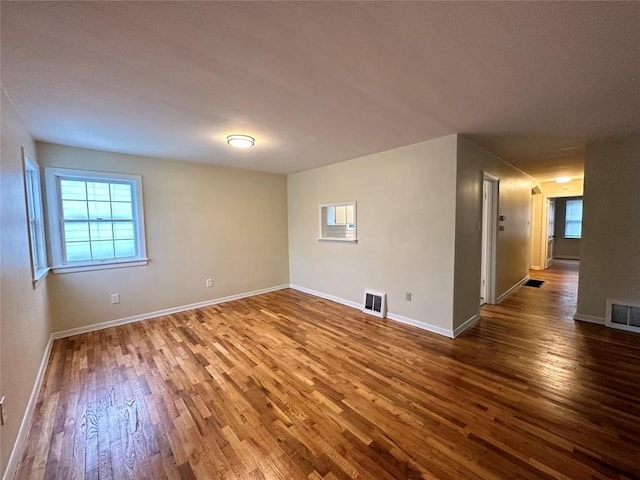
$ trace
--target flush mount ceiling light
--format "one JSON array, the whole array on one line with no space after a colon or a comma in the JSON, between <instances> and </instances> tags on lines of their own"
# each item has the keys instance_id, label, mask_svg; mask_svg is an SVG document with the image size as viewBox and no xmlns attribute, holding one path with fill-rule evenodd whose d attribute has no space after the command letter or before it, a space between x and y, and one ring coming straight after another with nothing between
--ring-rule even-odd
<instances>
[{"instance_id":1,"label":"flush mount ceiling light","mask_svg":"<svg viewBox=\"0 0 640 480\"><path fill-rule=\"evenodd\" d=\"M561 176L563 177L558 177L554 180L558 183L561 184L565 184L570 182L571 181L571 177L567 176Z\"/></svg>"},{"instance_id":2,"label":"flush mount ceiling light","mask_svg":"<svg viewBox=\"0 0 640 480\"><path fill-rule=\"evenodd\" d=\"M239 134L234 134L226 137L227 139L227 143L232 146L238 148L249 148L255 145L255 139L251 136Z\"/></svg>"}]
</instances>

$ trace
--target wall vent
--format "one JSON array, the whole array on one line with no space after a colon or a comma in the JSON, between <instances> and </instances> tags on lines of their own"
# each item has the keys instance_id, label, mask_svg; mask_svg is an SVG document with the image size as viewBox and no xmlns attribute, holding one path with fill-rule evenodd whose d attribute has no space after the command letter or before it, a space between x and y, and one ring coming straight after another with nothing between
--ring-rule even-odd
<instances>
[{"instance_id":1,"label":"wall vent","mask_svg":"<svg viewBox=\"0 0 640 480\"><path fill-rule=\"evenodd\" d=\"M606 325L609 327L640 333L640 304L635 304L616 300L608 299L607 301L606 316Z\"/></svg>"},{"instance_id":2,"label":"wall vent","mask_svg":"<svg viewBox=\"0 0 640 480\"><path fill-rule=\"evenodd\" d=\"M385 318L386 314L386 294L382 292L375 291L366 289L364 293L363 312L382 318Z\"/></svg>"}]
</instances>

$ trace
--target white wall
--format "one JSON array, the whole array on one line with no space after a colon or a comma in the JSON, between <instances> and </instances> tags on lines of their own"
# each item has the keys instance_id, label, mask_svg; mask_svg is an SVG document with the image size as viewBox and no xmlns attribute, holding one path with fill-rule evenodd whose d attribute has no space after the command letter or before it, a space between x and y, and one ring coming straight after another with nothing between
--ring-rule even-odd
<instances>
[{"instance_id":1,"label":"white wall","mask_svg":"<svg viewBox=\"0 0 640 480\"><path fill-rule=\"evenodd\" d=\"M640 302L640 135L620 140L586 145L585 180L583 202L583 233L581 241L581 260L576 319L604 321L607 298L636 303Z\"/></svg>"},{"instance_id":2,"label":"white wall","mask_svg":"<svg viewBox=\"0 0 640 480\"><path fill-rule=\"evenodd\" d=\"M52 275L50 280L54 329L60 331L191 304L282 285L289 283L288 266L286 176L200 164L110 153L43 143L38 143L40 165L142 175L147 249L149 264L145 266ZM112 306L109 298L111 293L120 293L121 303ZM205 278L213 278L214 288L205 288Z\"/></svg>"},{"instance_id":3,"label":"white wall","mask_svg":"<svg viewBox=\"0 0 640 480\"><path fill-rule=\"evenodd\" d=\"M506 293L527 276L530 258L530 212L531 190L536 180L482 148L459 134L457 153L455 263L455 282L453 328L457 328L479 313L482 239L481 231L478 227L482 212L482 184L484 171L499 178L498 215L504 215L507 219L499 224L505 227L504 231L498 231L496 247L496 298Z\"/></svg>"},{"instance_id":4,"label":"white wall","mask_svg":"<svg viewBox=\"0 0 640 480\"><path fill-rule=\"evenodd\" d=\"M362 304L364 288L370 288L387 292L388 308L391 313L450 331L452 315L455 215L456 135L438 139L291 175L288 180L290 279L293 284L358 304ZM358 244L318 241L318 204L356 200ZM412 301L405 301L406 291L412 292Z\"/></svg>"},{"instance_id":5,"label":"white wall","mask_svg":"<svg viewBox=\"0 0 640 480\"><path fill-rule=\"evenodd\" d=\"M50 278L46 278L34 289L32 285L21 146L32 160L37 160L35 144L2 89L1 96L1 120L0 181L1 187L0 208L1 214L0 251L0 396L6 395L7 423L0 429L0 476L4 475L8 460L16 441L21 422L26 410L51 333L52 326L48 306L49 302L48 285Z\"/></svg>"}]
</instances>

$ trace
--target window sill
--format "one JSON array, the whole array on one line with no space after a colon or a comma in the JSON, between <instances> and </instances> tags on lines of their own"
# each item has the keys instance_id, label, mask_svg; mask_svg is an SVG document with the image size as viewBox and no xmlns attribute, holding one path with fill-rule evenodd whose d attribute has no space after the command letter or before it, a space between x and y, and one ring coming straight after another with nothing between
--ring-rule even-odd
<instances>
[{"instance_id":1,"label":"window sill","mask_svg":"<svg viewBox=\"0 0 640 480\"><path fill-rule=\"evenodd\" d=\"M79 265L53 266L52 269L54 274L62 274L98 270L132 267L139 266L147 266L149 259L147 258L141 258L143 259L138 259L123 261L95 263L91 264Z\"/></svg>"},{"instance_id":2,"label":"window sill","mask_svg":"<svg viewBox=\"0 0 640 480\"><path fill-rule=\"evenodd\" d=\"M357 239L336 238L329 238L321 237L316 240L321 241L340 242L357 243Z\"/></svg>"},{"instance_id":3,"label":"window sill","mask_svg":"<svg viewBox=\"0 0 640 480\"><path fill-rule=\"evenodd\" d=\"M50 270L50 268L48 267L43 269L36 271L34 276L33 283L33 289L37 288L40 283L46 278Z\"/></svg>"}]
</instances>

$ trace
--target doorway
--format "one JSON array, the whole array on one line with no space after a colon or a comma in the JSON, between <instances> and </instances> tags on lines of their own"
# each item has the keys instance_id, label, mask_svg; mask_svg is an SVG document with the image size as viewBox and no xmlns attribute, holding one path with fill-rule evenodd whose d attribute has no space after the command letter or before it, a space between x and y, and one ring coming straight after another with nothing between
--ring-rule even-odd
<instances>
[{"instance_id":1,"label":"doorway","mask_svg":"<svg viewBox=\"0 0 640 480\"><path fill-rule=\"evenodd\" d=\"M547 245L545 263L545 269L549 268L553 263L554 254L555 234L555 198L548 198L548 208L547 239L546 238Z\"/></svg>"},{"instance_id":2,"label":"doorway","mask_svg":"<svg viewBox=\"0 0 640 480\"><path fill-rule=\"evenodd\" d=\"M482 217L481 224L482 236L481 259L480 305L495 303L495 263L497 218L498 204L499 178L486 172L483 174L482 193Z\"/></svg>"}]
</instances>

